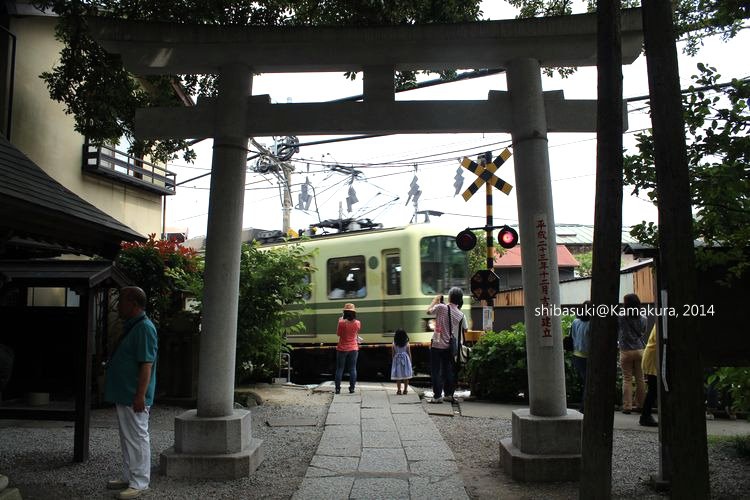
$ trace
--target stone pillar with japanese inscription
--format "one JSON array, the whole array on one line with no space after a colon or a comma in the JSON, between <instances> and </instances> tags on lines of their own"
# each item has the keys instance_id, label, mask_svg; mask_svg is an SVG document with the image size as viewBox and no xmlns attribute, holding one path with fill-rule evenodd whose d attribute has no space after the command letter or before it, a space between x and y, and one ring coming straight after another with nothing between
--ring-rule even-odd
<instances>
[{"instance_id":1,"label":"stone pillar with japanese inscription","mask_svg":"<svg viewBox=\"0 0 750 500\"><path fill-rule=\"evenodd\" d=\"M578 478L581 453L580 442L582 413L567 410L561 324L559 312L560 298L552 193L549 165L546 115L541 82L540 64L536 59L518 59L510 62L507 69L509 94L511 103L513 152L516 178L520 245L522 258L529 395L529 408L514 411L512 420L513 436L501 441L500 450L505 470L515 479L525 481L547 481L574 480Z\"/></svg>"},{"instance_id":2,"label":"stone pillar with japanese inscription","mask_svg":"<svg viewBox=\"0 0 750 500\"><path fill-rule=\"evenodd\" d=\"M214 128L211 186L209 204L205 276L201 330L197 408L186 411L175 418L175 445L161 453L160 467L163 474L169 477L215 479L233 479L249 476L262 461L261 440L252 437L251 414L248 410L234 408L234 383L237 336L238 296L240 269L241 239L248 138L244 132L247 118L247 106L252 84L252 70L247 64L233 63L219 67L218 92Z\"/></svg>"}]
</instances>

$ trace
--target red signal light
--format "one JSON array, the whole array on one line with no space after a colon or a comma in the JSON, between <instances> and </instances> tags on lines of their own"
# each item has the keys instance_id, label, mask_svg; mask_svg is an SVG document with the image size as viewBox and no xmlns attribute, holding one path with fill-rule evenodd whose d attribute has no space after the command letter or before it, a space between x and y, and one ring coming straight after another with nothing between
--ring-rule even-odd
<instances>
[{"instance_id":1,"label":"red signal light","mask_svg":"<svg viewBox=\"0 0 750 500\"><path fill-rule=\"evenodd\" d=\"M518 241L518 233L512 228L506 225L500 229L498 236L498 240L499 244L502 248L508 249L512 248L517 245Z\"/></svg>"},{"instance_id":2,"label":"red signal light","mask_svg":"<svg viewBox=\"0 0 750 500\"><path fill-rule=\"evenodd\" d=\"M471 230L467 229L460 232L455 238L456 244L461 251L469 251L475 247L477 243L477 237Z\"/></svg>"}]
</instances>

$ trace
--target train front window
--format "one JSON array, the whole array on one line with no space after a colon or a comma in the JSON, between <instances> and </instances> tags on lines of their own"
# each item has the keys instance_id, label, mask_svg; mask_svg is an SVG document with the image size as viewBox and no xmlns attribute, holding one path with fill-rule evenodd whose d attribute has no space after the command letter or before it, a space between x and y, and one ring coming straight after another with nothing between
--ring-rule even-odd
<instances>
[{"instance_id":1,"label":"train front window","mask_svg":"<svg viewBox=\"0 0 750 500\"><path fill-rule=\"evenodd\" d=\"M421 292L427 295L446 294L450 288L456 286L466 289L468 282L468 255L457 247L453 236L433 236L422 238L420 245L421 269Z\"/></svg>"},{"instance_id":2,"label":"train front window","mask_svg":"<svg viewBox=\"0 0 750 500\"><path fill-rule=\"evenodd\" d=\"M352 256L348 257L329 259L327 263L328 293L328 299L334 299L359 298L366 296L366 277L365 256Z\"/></svg>"}]
</instances>

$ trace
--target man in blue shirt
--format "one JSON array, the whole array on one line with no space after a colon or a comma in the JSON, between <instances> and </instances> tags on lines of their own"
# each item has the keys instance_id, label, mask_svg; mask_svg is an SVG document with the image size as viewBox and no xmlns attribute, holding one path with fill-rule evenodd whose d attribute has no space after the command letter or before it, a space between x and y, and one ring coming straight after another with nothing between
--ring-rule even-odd
<instances>
[{"instance_id":1,"label":"man in blue shirt","mask_svg":"<svg viewBox=\"0 0 750 500\"><path fill-rule=\"evenodd\" d=\"M123 322L122 334L107 366L105 389L105 400L116 404L121 447L123 457L122 478L109 481L107 485L108 489L124 490L119 492L117 498L124 499L136 498L148 490L151 469L150 440L148 425L150 407L153 403L155 387L155 365L157 356L158 340L155 326L145 314L146 296L143 290L137 287L125 287L120 290L118 313Z\"/></svg>"}]
</instances>

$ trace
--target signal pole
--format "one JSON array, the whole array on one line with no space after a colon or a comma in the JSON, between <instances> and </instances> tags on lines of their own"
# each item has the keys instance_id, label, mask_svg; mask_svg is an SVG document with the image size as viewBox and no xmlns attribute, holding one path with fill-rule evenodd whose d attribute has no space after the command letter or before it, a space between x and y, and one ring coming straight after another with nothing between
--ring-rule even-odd
<instances>
[{"instance_id":1,"label":"signal pole","mask_svg":"<svg viewBox=\"0 0 750 500\"><path fill-rule=\"evenodd\" d=\"M486 234L486 262L487 270L494 271L494 249L493 224L493 202L492 185L489 183L485 183L486 201L486 224L485 228ZM485 167L486 164L491 161L491 152L487 152L479 156L479 165ZM494 298L491 300L483 301L482 305L485 307L494 304Z\"/></svg>"}]
</instances>

